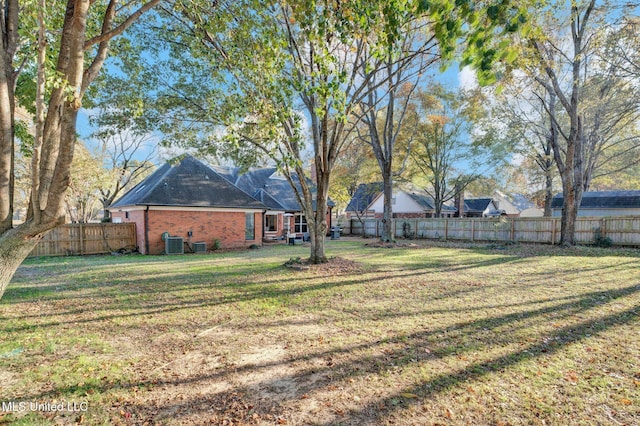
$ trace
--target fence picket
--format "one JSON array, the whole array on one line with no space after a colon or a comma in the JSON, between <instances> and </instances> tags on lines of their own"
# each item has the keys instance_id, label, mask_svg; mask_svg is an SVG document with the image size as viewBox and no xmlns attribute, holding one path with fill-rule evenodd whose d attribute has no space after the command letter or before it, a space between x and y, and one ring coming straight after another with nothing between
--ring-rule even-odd
<instances>
[{"instance_id":1,"label":"fence picket","mask_svg":"<svg viewBox=\"0 0 640 426\"><path fill-rule=\"evenodd\" d=\"M505 241L557 244L559 239L560 220L556 218L442 218L409 219L396 218L396 236L402 236L403 223L409 224L416 238L454 240L507 242ZM576 239L579 243L586 244L594 242L596 233L599 228L603 238L610 238L614 245L640 246L640 217L629 216L619 217L594 218L582 217L576 219ZM359 221L352 219L350 225L352 235L360 235L368 229L375 229L375 236L379 236L380 219L364 219L364 226L360 225ZM368 231L366 236L373 236Z\"/></svg>"},{"instance_id":2,"label":"fence picket","mask_svg":"<svg viewBox=\"0 0 640 426\"><path fill-rule=\"evenodd\" d=\"M68 224L62 225L46 233L39 243L30 254L29 257L42 256L54 256L100 254L109 253L124 248L136 248L136 231L134 223L113 224L109 223L90 223L88 224Z\"/></svg>"}]
</instances>

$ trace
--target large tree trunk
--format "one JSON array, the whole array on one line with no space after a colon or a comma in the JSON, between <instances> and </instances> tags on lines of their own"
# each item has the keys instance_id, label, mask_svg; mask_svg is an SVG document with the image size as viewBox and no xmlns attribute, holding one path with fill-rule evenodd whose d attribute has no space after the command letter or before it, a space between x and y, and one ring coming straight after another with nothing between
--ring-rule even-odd
<instances>
[{"instance_id":1,"label":"large tree trunk","mask_svg":"<svg viewBox=\"0 0 640 426\"><path fill-rule=\"evenodd\" d=\"M552 186L552 182L551 169L547 169L545 172L545 188L544 211L544 217L552 217L552 201L553 197Z\"/></svg>"},{"instance_id":2,"label":"large tree trunk","mask_svg":"<svg viewBox=\"0 0 640 426\"><path fill-rule=\"evenodd\" d=\"M0 178L0 233L4 232L12 228L13 210L14 166L14 149L13 130L14 126L13 105L13 92L10 88L3 70L0 70Z\"/></svg>"},{"instance_id":3,"label":"large tree trunk","mask_svg":"<svg viewBox=\"0 0 640 426\"><path fill-rule=\"evenodd\" d=\"M327 262L327 258L325 252L325 235L327 227L325 219L324 223L322 222L318 223L314 221L313 225L309 224L310 235L311 243L311 248L310 252L309 263L316 264L323 263Z\"/></svg>"},{"instance_id":4,"label":"large tree trunk","mask_svg":"<svg viewBox=\"0 0 640 426\"><path fill-rule=\"evenodd\" d=\"M111 218L110 212L109 212L108 208L111 204L113 200L108 198L103 197L100 201L101 201L102 206L103 210L103 215L102 222L110 222Z\"/></svg>"},{"instance_id":5,"label":"large tree trunk","mask_svg":"<svg viewBox=\"0 0 640 426\"><path fill-rule=\"evenodd\" d=\"M11 58L5 57L12 53L2 47L2 54L0 58L0 233L4 232L12 228L13 210L14 180L14 85L13 68L11 65Z\"/></svg>"},{"instance_id":6,"label":"large tree trunk","mask_svg":"<svg viewBox=\"0 0 640 426\"><path fill-rule=\"evenodd\" d=\"M575 223L584 188L584 175L585 171L584 156L584 131L582 123L582 113L581 94L584 79L582 65L585 58L585 32L591 15L595 7L595 0L589 0L583 9L572 6L570 23L574 54L570 64L572 73L570 96L566 95L552 66L551 61L554 57L544 53L549 51L534 41L533 45L541 56L549 82L537 79L547 90L554 101L556 96L569 118L570 126L566 140L566 149L562 150L558 143L553 143L554 158L562 180L563 190L563 202L561 240L561 244L565 246L575 245ZM558 126L555 117L551 116L552 124ZM550 51L556 51L554 46Z\"/></svg>"},{"instance_id":7,"label":"large tree trunk","mask_svg":"<svg viewBox=\"0 0 640 426\"><path fill-rule=\"evenodd\" d=\"M325 238L328 227L327 221L328 199L328 192L330 172L321 167L320 159L316 156L316 174L317 178L316 187L316 207L312 214L313 219L308 224L310 233L311 247L309 262L313 264L326 263L327 259L325 251Z\"/></svg>"},{"instance_id":8,"label":"large tree trunk","mask_svg":"<svg viewBox=\"0 0 640 426\"><path fill-rule=\"evenodd\" d=\"M1 28L0 43L0 235L12 228L14 185L14 146L15 118L14 114L15 104L15 85L17 77L13 63L18 43L18 32L19 24L18 20L19 6L18 0L4 0L2 4L2 15L0 19Z\"/></svg>"},{"instance_id":9,"label":"large tree trunk","mask_svg":"<svg viewBox=\"0 0 640 426\"><path fill-rule=\"evenodd\" d=\"M571 246L575 244L575 223L577 215L575 187L572 182L569 181L565 183L565 179L563 179L563 204L561 222L561 237L560 244L563 246Z\"/></svg>"},{"instance_id":10,"label":"large tree trunk","mask_svg":"<svg viewBox=\"0 0 640 426\"><path fill-rule=\"evenodd\" d=\"M20 265L41 239L44 232L51 228L47 225L39 225L29 221L16 228L3 233L0 237L0 299L1 299L9 283Z\"/></svg>"},{"instance_id":11,"label":"large tree trunk","mask_svg":"<svg viewBox=\"0 0 640 426\"><path fill-rule=\"evenodd\" d=\"M119 34L142 14L157 4L159 0L151 0L113 29L112 25L117 9L117 2L113 0L109 2L101 22L96 22L102 29L102 34L91 41L86 41L87 19L92 2L88 0L67 0L56 69L66 83L64 87L56 87L49 96L47 112L41 130L39 125L34 146L32 173L32 190L28 220L14 229L2 227L0 239L0 298L21 263L41 238L42 234L63 222L63 207L64 195L69 184L71 167L76 137L77 112L81 106L83 96L90 83L96 78L107 56L109 39ZM12 89L6 76L9 65L6 61L1 65L6 68L0 74L0 163L0 211L6 215L5 203L11 203L11 199L4 199L12 192L13 172L11 165L13 158L13 129L11 125L13 120ZM11 27L17 31L18 10L17 1L13 0L9 4L17 6L6 8L5 13L10 15ZM98 46L94 60L85 70L85 52L96 43ZM41 16L37 19L41 27L45 24ZM40 126L42 118L39 114L37 122ZM7 136L12 142L8 149ZM0 218L0 223L5 224L5 218ZM7 164L11 171L6 173ZM44 105L36 105L39 110Z\"/></svg>"},{"instance_id":12,"label":"large tree trunk","mask_svg":"<svg viewBox=\"0 0 640 426\"><path fill-rule=\"evenodd\" d=\"M383 224L381 238L381 242L393 242L395 239L394 231L393 208L393 181L390 170L389 171L385 170L383 174L383 189L384 195Z\"/></svg>"}]
</instances>

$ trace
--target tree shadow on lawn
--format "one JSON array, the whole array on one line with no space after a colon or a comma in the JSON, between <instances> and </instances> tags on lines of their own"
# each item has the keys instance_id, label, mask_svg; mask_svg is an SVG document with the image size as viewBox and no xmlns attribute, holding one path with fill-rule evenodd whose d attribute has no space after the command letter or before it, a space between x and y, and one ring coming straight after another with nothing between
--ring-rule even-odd
<instances>
[{"instance_id":1,"label":"tree shadow on lawn","mask_svg":"<svg viewBox=\"0 0 640 426\"><path fill-rule=\"evenodd\" d=\"M346 281L332 282L311 286L302 286L291 289L272 288L272 285L282 286L291 283L302 281L306 278L321 279L321 276L302 275L286 269L287 276L283 277L285 270L279 265L259 269L264 274L275 274L273 278L249 283L245 277L257 274L255 265L246 265L222 272L218 271L191 273L167 273L163 271L161 278L155 277L138 279L127 276L110 279L108 282L66 283L23 285L19 284L24 277L18 276L17 283L9 286L1 303L11 305L36 299L41 302L56 301L70 302L75 299L79 304L86 305L83 300L106 298L107 300L98 307L90 306L53 313L42 313L13 317L12 319L44 318L48 316L79 315L109 310L120 311L138 311L99 316L90 319L70 320L70 322L79 323L162 313L207 306L212 306L253 300L258 298L288 296L342 286L349 286L377 281L381 279L402 278L413 276L426 276L432 273L460 271L469 268L496 266L519 260L519 257L502 257L494 259L471 261L461 265L457 258L455 268L447 264L443 266L443 261L450 262L447 258L435 261L427 257L417 262L403 264L401 269L372 268L365 273L384 275L382 277L360 278ZM203 290L210 292L217 289L243 291L241 294L194 298L191 293L179 297L180 292L199 291ZM175 295L176 299L165 303L158 303L152 296L161 294ZM15 328L5 328L6 332L22 331L33 327L29 325ZM37 324L40 327L60 325L62 321ZM333 275L328 279L351 277L351 273ZM147 299L142 303L134 298L141 293ZM472 292L476 289L470 288L459 292ZM260 287L245 291L243 287ZM163 296L156 299L164 301L167 296ZM200 284L192 284L195 280Z\"/></svg>"},{"instance_id":2,"label":"tree shadow on lawn","mask_svg":"<svg viewBox=\"0 0 640 426\"><path fill-rule=\"evenodd\" d=\"M153 279L141 280L133 282L127 281L125 285L132 284L138 289L132 292L129 288L124 294L130 297L122 301L110 299L109 294L105 295L100 286L92 286L91 294L79 296L79 299L108 298L104 302L97 305L46 314L22 315L9 318L0 317L2 321L46 318L48 316L69 316L69 321L53 321L22 325L13 327L9 326L0 327L1 332L12 333L38 328L58 326L67 323L74 325L111 320L168 313L204 307L212 307L256 300L278 299L282 297L295 296L310 292L315 292L376 282L381 279L377 276L344 280L352 274L337 276L335 281L327 281L317 284L280 288L286 282L304 282L306 277L316 280L322 277L312 276L303 277L292 275L287 280L275 279L269 282L278 286L276 287L261 283L251 285L252 289L248 290L237 284L190 285L184 286L179 285L157 288ZM397 271L395 273L384 278L407 277L424 274L420 271ZM41 301L58 300L68 302L76 296L66 296L64 291L52 299L37 299ZM201 292L196 299L193 294L177 295L182 291L207 290L210 295L204 296ZM232 294L217 294L215 289L232 288L240 291ZM166 301L166 296L156 298L152 296L166 293L176 295L170 301ZM143 302L133 296L145 293L147 299ZM71 318L82 314L90 314L91 318ZM120 288L121 284L113 284L109 287ZM8 296L7 305L12 304L12 298ZM188 274L176 275L187 278ZM111 314L103 314L110 311L116 312ZM117 289L115 294L121 294ZM475 291L472 289L464 291ZM75 304L68 304L75 307Z\"/></svg>"},{"instance_id":3,"label":"tree shadow on lawn","mask_svg":"<svg viewBox=\"0 0 640 426\"><path fill-rule=\"evenodd\" d=\"M235 421L256 422L267 419L293 418L292 408L315 392L326 392L352 378L383 374L391 368L408 368L421 362L427 362L452 356L500 348L512 342L502 329L507 328L514 330L527 325L516 323L552 315L555 322L573 318L604 305L601 299L606 298L609 305L624 298L637 295L640 291L640 285L636 284L616 290L585 293L575 300L558 299L564 302L551 306L460 322L449 326L423 330L355 344L303 353L280 360L242 365L225 365L213 373L200 374L196 371L188 377L157 379L146 379L91 385L63 387L19 398L28 400L98 393L103 394L113 390L144 389L158 394L142 403L133 398L124 401L122 407L137 423L145 420L156 421L169 412L173 420L213 418L218 415L228 416ZM628 309L586 320L532 336L522 348L506 354L474 362L447 373L434 374L417 384L365 403L356 408L340 408L338 404L321 418L311 421L308 417L305 423L312 422L329 425L338 423L357 424L382 423L397 410L419 403L424 399L527 361L559 352L567 346L598 335L610 328L638 320L639 306L634 306ZM206 382L223 382L234 383L235 378L286 365L300 367L287 372L287 376L264 378L254 385L235 385L225 390L202 394L180 395L180 386L194 388ZM294 389L277 394L282 382L291 383ZM271 389L271 397L260 396L260 389ZM168 397L163 389L179 389ZM418 397L407 399L402 395L412 394ZM423 348L430 348L428 354Z\"/></svg>"},{"instance_id":4,"label":"tree shadow on lawn","mask_svg":"<svg viewBox=\"0 0 640 426\"><path fill-rule=\"evenodd\" d=\"M84 299L107 295L111 292L118 294L131 294L186 291L212 285L220 288L231 287L237 287L242 284L244 277L261 273L265 274L282 271L281 266L257 268L255 265L237 266L232 270L220 271L211 267L212 271L188 272L176 272L172 270L158 270L154 276L141 279L137 277L120 274L116 277L107 277L107 281L94 281L88 278L84 281L78 282L75 277L73 282L65 281L65 277L73 277L77 274L75 270L56 275L59 280L52 284L33 283L33 279L27 274L23 276L17 273L2 299L2 303L14 304L36 298L43 301L57 300ZM275 279L271 281L264 281L265 284L294 280L295 279ZM89 290L88 294L78 293ZM50 282L53 278L46 278ZM22 283L23 279L28 283Z\"/></svg>"},{"instance_id":5,"label":"tree shadow on lawn","mask_svg":"<svg viewBox=\"0 0 640 426\"><path fill-rule=\"evenodd\" d=\"M118 294L136 294L162 291L167 292L186 291L210 284L220 288L236 288L242 284L243 277L258 273L269 273L282 271L281 265L259 268L254 263L244 266L234 266L234 270L220 271L214 269L221 265L212 265L213 272L207 273L164 273L157 277L138 279L128 276L109 280L108 282L85 282L77 283L62 282L46 285L19 284L24 280L31 282L33 273L28 270L52 267L60 267L60 265L26 265L18 271L6 291L1 303L15 304L21 301L29 301L35 298L43 301L93 298L97 295L103 297L105 289L113 289ZM425 258L404 262L400 266L404 271L443 272L457 272L462 270L503 265L521 260L520 256L497 253L500 257L481 260L468 260L458 257L452 258L445 255L433 257L427 251ZM74 267L72 271L52 275L62 278L68 275L91 272L91 264L80 268ZM260 281L260 285L276 283L280 284L300 279L295 275L284 279L281 275L269 281ZM378 268L374 266L370 272L383 273L396 273L398 269ZM156 263L163 264L160 260L153 259L149 261L144 257L141 266L152 265ZM95 290L87 294L69 294L70 291L80 292L88 290ZM197 263L197 259L179 264L183 267L191 263ZM165 284L162 288L158 288L158 282L171 282L170 286ZM192 285L196 276L202 284ZM113 262L113 268L119 266L118 262ZM232 277L236 281L227 283ZM127 262L125 266L131 266L131 262ZM186 287L182 282L189 283ZM105 267L104 262L99 265Z\"/></svg>"},{"instance_id":6,"label":"tree shadow on lawn","mask_svg":"<svg viewBox=\"0 0 640 426\"><path fill-rule=\"evenodd\" d=\"M467 247L459 247L460 250L467 250L481 254L502 255L511 255L521 257L594 257L598 258L607 256L640 258L640 249L631 247L612 247L606 248L583 244L569 247L565 247L558 245L527 243L518 243L514 245L504 245L498 242L495 243L488 242L471 244Z\"/></svg>"}]
</instances>

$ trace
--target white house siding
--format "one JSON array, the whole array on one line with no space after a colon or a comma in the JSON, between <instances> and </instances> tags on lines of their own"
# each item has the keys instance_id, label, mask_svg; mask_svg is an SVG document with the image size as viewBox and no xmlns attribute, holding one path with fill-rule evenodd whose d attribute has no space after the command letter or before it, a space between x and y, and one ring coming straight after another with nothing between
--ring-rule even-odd
<instances>
[{"instance_id":1,"label":"white house siding","mask_svg":"<svg viewBox=\"0 0 640 426\"><path fill-rule=\"evenodd\" d=\"M404 191L394 191L393 193L395 201L392 206L393 212L396 213L425 213L424 208L417 203ZM376 213L383 213L384 209L384 194L380 194L372 203L369 209L374 211Z\"/></svg>"}]
</instances>

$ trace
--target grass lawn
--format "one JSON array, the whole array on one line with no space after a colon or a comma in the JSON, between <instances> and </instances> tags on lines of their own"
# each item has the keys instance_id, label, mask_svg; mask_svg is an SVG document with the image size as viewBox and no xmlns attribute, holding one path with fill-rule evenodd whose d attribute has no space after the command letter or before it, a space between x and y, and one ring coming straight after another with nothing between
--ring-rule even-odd
<instances>
[{"instance_id":1,"label":"grass lawn","mask_svg":"<svg viewBox=\"0 0 640 426\"><path fill-rule=\"evenodd\" d=\"M69 257L29 259L17 272L0 304L0 410L0 424L287 424L291 425L458 424L516 425L521 424L640 424L640 251L582 248L567 250L546 246L411 246L390 249L364 245L362 240L327 241L327 253L338 258L332 265L299 270L282 266L289 257L308 256L308 247L272 246L250 251L178 256Z\"/></svg>"}]
</instances>

